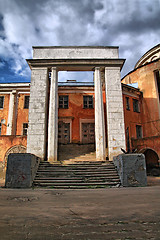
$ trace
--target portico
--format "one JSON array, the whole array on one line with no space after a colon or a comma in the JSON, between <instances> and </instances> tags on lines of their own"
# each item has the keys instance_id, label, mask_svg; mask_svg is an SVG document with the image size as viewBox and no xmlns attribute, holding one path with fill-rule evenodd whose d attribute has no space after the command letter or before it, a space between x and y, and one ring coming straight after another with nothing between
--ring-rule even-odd
<instances>
[{"instance_id":1,"label":"portico","mask_svg":"<svg viewBox=\"0 0 160 240\"><path fill-rule=\"evenodd\" d=\"M32 71L31 76L30 99L29 118L29 124L27 144L27 152L32 153L43 159L46 158L49 162L53 162L57 161L58 131L58 71L94 71L95 99L95 131L96 153L96 160L106 160L106 137L108 141L108 148L109 160L112 160L113 156L117 155L121 152L120 149L125 147L125 136L123 111L122 92L121 86L120 71L124 63L124 60L118 58L118 47L33 47L33 59L26 60L28 63ZM102 91L102 84L103 80L105 84L106 98L106 108L107 116L104 120L104 111ZM105 136L105 121L107 121L107 136ZM51 72L51 79L49 79L49 72ZM102 80L102 75L105 76Z\"/></svg>"}]
</instances>

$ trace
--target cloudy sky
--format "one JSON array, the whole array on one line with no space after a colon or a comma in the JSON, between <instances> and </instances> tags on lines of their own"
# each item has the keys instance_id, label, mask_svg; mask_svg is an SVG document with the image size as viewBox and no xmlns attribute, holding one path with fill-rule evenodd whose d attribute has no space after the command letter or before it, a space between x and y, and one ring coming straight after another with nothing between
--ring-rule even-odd
<instances>
[{"instance_id":1,"label":"cloudy sky","mask_svg":"<svg viewBox=\"0 0 160 240\"><path fill-rule=\"evenodd\" d=\"M32 46L57 46L62 45L66 46L73 45L86 46L84 45L103 46L119 46L120 58L126 58L125 65L122 72L122 76L133 69L138 60L147 50L160 43L160 0L0 0L0 82L5 82L30 81L30 70L25 59L32 58Z\"/></svg>"}]
</instances>

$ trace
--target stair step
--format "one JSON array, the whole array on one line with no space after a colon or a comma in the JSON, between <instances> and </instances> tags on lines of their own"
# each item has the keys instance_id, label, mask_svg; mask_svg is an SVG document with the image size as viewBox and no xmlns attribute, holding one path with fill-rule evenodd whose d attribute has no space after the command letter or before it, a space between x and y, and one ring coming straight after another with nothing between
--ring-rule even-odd
<instances>
[{"instance_id":1,"label":"stair step","mask_svg":"<svg viewBox=\"0 0 160 240\"><path fill-rule=\"evenodd\" d=\"M119 179L92 179L76 180L67 180L69 179L63 180L59 180L43 179L36 179L35 178L34 183L40 183L38 182L43 183L87 183L85 182L92 183L100 182L104 183L109 181L110 182L119 182Z\"/></svg>"},{"instance_id":2,"label":"stair step","mask_svg":"<svg viewBox=\"0 0 160 240\"><path fill-rule=\"evenodd\" d=\"M51 178L53 177L58 178L58 177L62 179L63 178L75 178L73 177L82 178L98 178L102 177L107 178L111 177L115 177L119 178L118 177L117 173L113 174L104 174L106 175L102 174L98 174L94 175L93 174L87 175L74 175L76 174L68 175L60 175L50 174L46 175L48 174L44 175L36 175L36 178L40 178L38 177L42 178L42 176L46 178L50 177Z\"/></svg>"},{"instance_id":3,"label":"stair step","mask_svg":"<svg viewBox=\"0 0 160 240\"><path fill-rule=\"evenodd\" d=\"M79 179L109 179L118 178L120 177L116 174L112 175L114 174L108 175L59 175L59 176L52 174L48 175L36 175L35 179L43 179L41 178L45 179L43 178L48 179L48 178L51 179L63 179L61 180L66 179L76 179L74 178Z\"/></svg>"},{"instance_id":4,"label":"stair step","mask_svg":"<svg viewBox=\"0 0 160 240\"><path fill-rule=\"evenodd\" d=\"M52 164L48 162L41 162L40 164L33 183L37 187L42 187L70 189L93 188L97 188L114 187L120 185L120 180L113 162L99 161L77 161L71 164L59 164L61 163Z\"/></svg>"},{"instance_id":5,"label":"stair step","mask_svg":"<svg viewBox=\"0 0 160 240\"><path fill-rule=\"evenodd\" d=\"M115 169L115 167L111 165L112 166L108 165L110 166L106 165L104 165L100 166L102 165L94 166L74 166L70 165L72 166L39 166L39 169L48 169L53 170L57 169L55 170L60 169L76 169L74 170L79 169L85 170L88 169L94 169L92 170L96 169L100 169L98 168L103 169Z\"/></svg>"},{"instance_id":6,"label":"stair step","mask_svg":"<svg viewBox=\"0 0 160 240\"><path fill-rule=\"evenodd\" d=\"M118 182L113 182L97 183L72 183L69 185L66 183L53 183L55 184L51 183L44 183L40 182L42 183L35 183L35 185L44 186L49 186L57 187L59 186L68 187L75 186L75 187L79 186L77 187L82 186L112 186L117 185L120 183Z\"/></svg>"}]
</instances>

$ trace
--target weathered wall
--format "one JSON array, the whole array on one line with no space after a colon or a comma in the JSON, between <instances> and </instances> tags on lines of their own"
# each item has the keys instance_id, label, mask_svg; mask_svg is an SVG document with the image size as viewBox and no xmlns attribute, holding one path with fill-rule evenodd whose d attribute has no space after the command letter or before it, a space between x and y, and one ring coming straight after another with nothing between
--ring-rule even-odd
<instances>
[{"instance_id":1,"label":"weathered wall","mask_svg":"<svg viewBox=\"0 0 160 240\"><path fill-rule=\"evenodd\" d=\"M24 102L25 96L30 95L28 94L19 94L18 104L17 115L17 122L16 131L16 135L22 135L23 133L23 123L28 123L28 115L29 109L24 109Z\"/></svg>"},{"instance_id":2,"label":"weathered wall","mask_svg":"<svg viewBox=\"0 0 160 240\"><path fill-rule=\"evenodd\" d=\"M27 145L27 137L25 136L0 136L0 181L4 181L6 168L7 159L5 157L10 149L11 151L12 149L12 147L17 146L17 148L13 149L12 153L13 152L15 152L19 151L18 146L26 147Z\"/></svg>"},{"instance_id":3,"label":"weathered wall","mask_svg":"<svg viewBox=\"0 0 160 240\"><path fill-rule=\"evenodd\" d=\"M63 118L62 119L67 117L72 119L72 142L76 143L79 142L80 142L80 119L94 119L94 108L92 109L83 109L83 96L86 94L80 93L73 94L71 93L67 94L67 93L65 94L69 96L69 108L67 109L59 109L58 113L59 119ZM87 93L87 95L93 95L93 93Z\"/></svg>"},{"instance_id":4,"label":"weathered wall","mask_svg":"<svg viewBox=\"0 0 160 240\"><path fill-rule=\"evenodd\" d=\"M146 65L135 70L127 75L122 81L122 82L127 84L132 83L136 83L137 81L139 89L143 92L142 110L143 114L142 116L143 130L143 137L147 137L156 136L160 134L160 122L159 120L160 116L160 112L159 108L160 108L159 102L159 98L156 86L154 71L160 69L160 59L159 61L153 62Z\"/></svg>"},{"instance_id":5,"label":"weathered wall","mask_svg":"<svg viewBox=\"0 0 160 240\"><path fill-rule=\"evenodd\" d=\"M68 95L69 97L69 108L67 109L60 109L58 110L58 114L59 120L67 118L72 119L72 141L73 143L77 143L80 142L80 119L85 119L94 120L95 112L95 108L91 109L84 109L83 106L83 96L88 95L92 95L93 97L93 107L95 103L94 92L94 90L86 93L86 91L84 90L75 94L74 89L72 94L70 91L72 90L65 90L65 94L60 88L60 92L59 95ZM103 91L103 97L104 105L105 105L105 91ZM105 106L104 106L105 120L106 118L106 111Z\"/></svg>"},{"instance_id":6,"label":"weathered wall","mask_svg":"<svg viewBox=\"0 0 160 240\"><path fill-rule=\"evenodd\" d=\"M135 90L135 91L131 89L129 89L128 92L127 94L126 90L123 94L123 98L124 114L125 129L126 139L126 145L127 143L127 128L129 129L129 133L130 147L132 151L131 137L132 138L137 138L136 131L136 125L141 125L142 127L142 131L143 133L142 116L143 118L142 105L142 97L140 93ZM140 112L134 112L133 107L133 99L135 99L139 101ZM128 97L129 98L130 108L131 109L127 110L126 105L126 97ZM129 91L130 90L130 93Z\"/></svg>"},{"instance_id":7,"label":"weathered wall","mask_svg":"<svg viewBox=\"0 0 160 240\"><path fill-rule=\"evenodd\" d=\"M132 145L135 149L136 147L138 151L139 152L146 149L150 149L154 150L158 155L160 160L160 136L154 136L152 137L148 137L140 139L132 139Z\"/></svg>"}]
</instances>

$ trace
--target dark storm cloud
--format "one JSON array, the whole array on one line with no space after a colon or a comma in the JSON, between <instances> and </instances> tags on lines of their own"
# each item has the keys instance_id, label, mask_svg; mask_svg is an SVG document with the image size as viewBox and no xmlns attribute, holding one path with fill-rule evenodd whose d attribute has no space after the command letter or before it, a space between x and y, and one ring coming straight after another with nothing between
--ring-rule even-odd
<instances>
[{"instance_id":1,"label":"dark storm cloud","mask_svg":"<svg viewBox=\"0 0 160 240\"><path fill-rule=\"evenodd\" d=\"M132 69L138 59L148 50L155 45L159 43L160 37L160 0L76 0L6 0L0 2L0 56L4 61L10 60L11 68L17 75L28 75L30 71L24 59L32 57L32 45L39 45L109 45L111 46L116 45L120 47L120 57L127 59L123 72L123 74Z\"/></svg>"}]
</instances>

